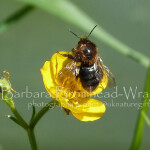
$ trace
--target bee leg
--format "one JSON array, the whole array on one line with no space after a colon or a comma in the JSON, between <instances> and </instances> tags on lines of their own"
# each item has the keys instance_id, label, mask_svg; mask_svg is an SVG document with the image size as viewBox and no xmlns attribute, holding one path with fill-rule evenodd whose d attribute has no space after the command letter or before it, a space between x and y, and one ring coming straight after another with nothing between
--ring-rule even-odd
<instances>
[{"instance_id":1,"label":"bee leg","mask_svg":"<svg viewBox=\"0 0 150 150\"><path fill-rule=\"evenodd\" d=\"M80 67L78 67L80 66L76 67L75 72L76 79L78 79L79 75Z\"/></svg>"},{"instance_id":2,"label":"bee leg","mask_svg":"<svg viewBox=\"0 0 150 150\"><path fill-rule=\"evenodd\" d=\"M66 57L68 57L70 59L74 59L74 57L70 54L62 54L57 51L57 53L58 53L63 56Z\"/></svg>"}]
</instances>

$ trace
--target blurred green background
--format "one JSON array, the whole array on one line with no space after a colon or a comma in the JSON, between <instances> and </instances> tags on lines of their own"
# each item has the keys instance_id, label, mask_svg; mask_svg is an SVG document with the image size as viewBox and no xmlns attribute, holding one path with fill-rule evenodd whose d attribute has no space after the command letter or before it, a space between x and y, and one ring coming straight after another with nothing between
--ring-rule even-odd
<instances>
[{"instance_id":1,"label":"blurred green background","mask_svg":"<svg viewBox=\"0 0 150 150\"><path fill-rule=\"evenodd\" d=\"M4 70L10 71L12 87L18 92L25 92L26 87L27 85L30 92L46 92L43 83L40 70L46 60L49 60L52 55L57 51L69 51L76 46L78 39L67 31L70 27L77 35L87 35L87 34L75 26L64 21L51 14L35 8L34 10L7 29L7 31L0 35L0 73ZM52 109L46 114L38 124L36 128L36 133L38 145L40 150L66 150L70 149L75 150L84 150L99 149L108 150L112 149L117 150L128 150L130 147L134 132L139 110L135 107L109 107L108 105L105 115L99 120L87 123L79 121L71 115L67 116L64 111L59 108ZM79 0L73 1L72 2L76 5L111 34L124 43L138 51L148 56L150 56L149 46L150 48L150 0L128 0L124 1L114 0L109 1L99 0ZM128 91L130 86L134 89L137 85L138 89L137 92L143 91L146 74L146 69L139 64L128 58L118 53L108 46L97 40L91 36L90 40L95 42L99 49L99 53L105 63L115 75L118 88L118 93L124 94L123 87L125 87ZM0 101L0 147L4 150L29 150L30 147L27 136L23 129L6 118L4 116L11 113L9 109L4 102ZM6 19L12 14L24 6L24 4L22 3L10 0L0 0L0 22ZM28 103L32 103L34 101L38 103L43 102L48 102L50 99L40 98L38 99L26 97L14 100L17 107L26 120L29 120L32 110L28 108ZM146 124L141 150L150 150L150 145L149 141L150 137L150 130ZM134 99L131 96L127 101L125 96L116 98L112 100L115 102L120 103L126 102L131 103L141 101L141 97ZM100 99L104 102L111 103L112 99ZM89 32L95 25L94 23L93 26L89 26ZM112 92L116 89L106 89ZM36 107L37 110L41 108Z\"/></svg>"}]
</instances>

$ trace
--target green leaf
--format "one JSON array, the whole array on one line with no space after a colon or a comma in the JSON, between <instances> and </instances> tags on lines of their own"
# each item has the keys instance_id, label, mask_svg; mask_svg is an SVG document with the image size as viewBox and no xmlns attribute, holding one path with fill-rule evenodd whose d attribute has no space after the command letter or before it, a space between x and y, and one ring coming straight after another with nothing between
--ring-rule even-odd
<instances>
[{"instance_id":1,"label":"green leaf","mask_svg":"<svg viewBox=\"0 0 150 150\"><path fill-rule=\"evenodd\" d=\"M131 150L139 150L140 148L140 146L142 142L143 133L145 122L145 117L144 119L143 114L146 115L148 111L149 105L148 105L150 97L150 93L149 95L150 91L150 63L149 66L147 76L145 85L145 89L144 91L149 94L148 98L143 98L142 102L142 106L143 106L139 113L138 119L135 132L131 148Z\"/></svg>"},{"instance_id":2,"label":"green leaf","mask_svg":"<svg viewBox=\"0 0 150 150\"><path fill-rule=\"evenodd\" d=\"M91 18L83 11L70 1L68 0L18 0L18 1L33 5L33 6L38 7L60 18L72 24L89 33L89 32L94 26L98 24L98 23ZM142 65L146 67L148 67L149 61L148 57L144 55L129 47L120 41L115 38L101 27L99 24L95 32L94 32L91 34L99 40L105 43L113 48L117 51L124 55L125 55L140 63Z\"/></svg>"},{"instance_id":3,"label":"green leaf","mask_svg":"<svg viewBox=\"0 0 150 150\"><path fill-rule=\"evenodd\" d=\"M1 34L5 31L6 31L9 26L19 20L28 13L35 8L29 5L26 6L23 7L23 8L16 12L8 18L1 23L0 24L0 34Z\"/></svg>"},{"instance_id":4,"label":"green leaf","mask_svg":"<svg viewBox=\"0 0 150 150\"><path fill-rule=\"evenodd\" d=\"M23 124L18 120L16 120L18 119L10 115L8 115L4 116L10 119L14 122L20 126L24 128Z\"/></svg>"},{"instance_id":5,"label":"green leaf","mask_svg":"<svg viewBox=\"0 0 150 150\"><path fill-rule=\"evenodd\" d=\"M34 118L36 113L35 108L36 107L32 105L32 115L30 120L30 124Z\"/></svg>"}]
</instances>

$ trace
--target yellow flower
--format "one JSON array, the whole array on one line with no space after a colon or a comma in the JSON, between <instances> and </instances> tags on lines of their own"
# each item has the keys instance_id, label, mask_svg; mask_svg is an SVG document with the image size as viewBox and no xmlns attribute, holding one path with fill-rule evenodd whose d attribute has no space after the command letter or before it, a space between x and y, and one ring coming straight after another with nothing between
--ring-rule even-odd
<instances>
[{"instance_id":1,"label":"yellow flower","mask_svg":"<svg viewBox=\"0 0 150 150\"><path fill-rule=\"evenodd\" d=\"M87 92L82 86L80 79L76 79L76 77L72 75L73 69L73 65L72 60L67 57L62 56L61 54L69 54L73 55L72 52L58 52L60 53L56 53L51 57L50 61L46 61L44 65L41 69L41 73L43 77L43 81L46 89L51 96L53 98L57 100L58 100L62 107L63 107L71 111L74 116L78 119L82 121L93 121L98 119L102 117L106 109L104 104L101 101L90 98L90 96L99 93L106 88L108 81L107 75L106 74L104 70L104 73L103 78L96 89L95 90L91 92ZM80 66L80 63L77 63L76 66Z\"/></svg>"}]
</instances>

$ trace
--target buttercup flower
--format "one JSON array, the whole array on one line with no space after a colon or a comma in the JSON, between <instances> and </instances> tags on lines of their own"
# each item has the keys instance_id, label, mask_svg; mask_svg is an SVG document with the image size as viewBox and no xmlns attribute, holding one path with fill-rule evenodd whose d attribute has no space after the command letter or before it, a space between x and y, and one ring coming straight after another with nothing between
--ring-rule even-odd
<instances>
[{"instance_id":1,"label":"buttercup flower","mask_svg":"<svg viewBox=\"0 0 150 150\"><path fill-rule=\"evenodd\" d=\"M83 88L79 77L77 80L76 78L72 71L75 66L73 66L72 60L67 57L62 56L62 54L69 54L73 56L73 52L58 52L60 53L56 53L51 57L50 61L46 61L43 67L42 69L41 67L41 72L43 79L44 84L46 89L51 96L53 98L57 100L58 100L62 107L66 109L71 111L74 116L78 119L82 121L93 121L98 119L102 117L106 109L104 104L101 101L90 98L90 96L97 94L101 92L106 88L108 81L107 75L106 74L104 70L103 74L104 72L103 77L97 88L93 91L92 92L88 92ZM80 63L77 63L76 66L80 66Z\"/></svg>"}]
</instances>

